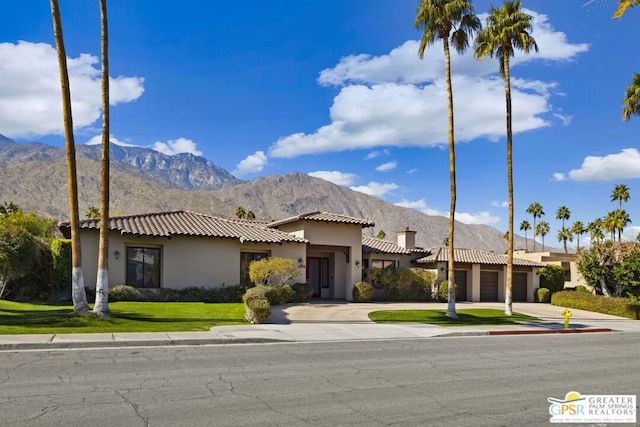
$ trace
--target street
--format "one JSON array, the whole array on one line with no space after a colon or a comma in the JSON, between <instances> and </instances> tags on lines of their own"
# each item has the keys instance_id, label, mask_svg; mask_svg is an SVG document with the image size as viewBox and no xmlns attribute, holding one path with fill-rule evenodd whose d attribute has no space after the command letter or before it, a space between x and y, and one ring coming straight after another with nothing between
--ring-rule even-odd
<instances>
[{"instance_id":1,"label":"street","mask_svg":"<svg viewBox=\"0 0 640 427\"><path fill-rule=\"evenodd\" d=\"M471 426L549 425L547 397L563 398L569 390L585 394L638 394L637 358L640 353L640 334L594 334L440 338L401 340L135 348L78 350L0 352L0 424L15 426L219 426L234 425L287 426L308 425L331 426L347 425L378 426L398 425Z\"/></svg>"}]
</instances>

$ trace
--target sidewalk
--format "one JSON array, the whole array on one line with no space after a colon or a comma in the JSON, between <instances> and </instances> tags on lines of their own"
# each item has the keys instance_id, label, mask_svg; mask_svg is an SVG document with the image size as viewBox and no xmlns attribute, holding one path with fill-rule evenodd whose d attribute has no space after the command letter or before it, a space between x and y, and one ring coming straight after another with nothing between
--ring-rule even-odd
<instances>
[{"instance_id":1,"label":"sidewalk","mask_svg":"<svg viewBox=\"0 0 640 427\"><path fill-rule=\"evenodd\" d=\"M367 316L370 311L396 309L433 309L446 308L446 304L390 303L357 304L340 301L333 301L275 307L272 313L272 323L259 325L236 325L213 327L210 331L196 332L118 333L10 335L0 335L0 350L89 348L155 346L174 345L203 345L224 344L377 340L489 335L509 335L555 333L613 332L640 333L640 321L584 311L571 309L570 329L564 329L562 313L565 309L547 304L513 303L513 311L539 317L541 322L531 322L514 325L492 325L449 327L412 323L390 324L377 324L369 321ZM491 308L504 309L504 303L458 303L456 308Z\"/></svg>"}]
</instances>

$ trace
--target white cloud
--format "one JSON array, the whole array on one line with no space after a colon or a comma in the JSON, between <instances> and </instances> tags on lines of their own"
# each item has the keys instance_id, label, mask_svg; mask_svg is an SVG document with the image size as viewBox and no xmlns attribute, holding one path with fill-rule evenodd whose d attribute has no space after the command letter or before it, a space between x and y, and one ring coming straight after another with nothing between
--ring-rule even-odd
<instances>
[{"instance_id":1,"label":"white cloud","mask_svg":"<svg viewBox=\"0 0 640 427\"><path fill-rule=\"evenodd\" d=\"M623 239L627 240L628 241L637 241L637 238L640 233L640 226L632 226L625 229L624 230L622 235Z\"/></svg>"},{"instance_id":2,"label":"white cloud","mask_svg":"<svg viewBox=\"0 0 640 427\"><path fill-rule=\"evenodd\" d=\"M340 186L347 186L353 184L358 175L352 173L348 173L337 171L317 171L308 173L308 175L314 177L326 180Z\"/></svg>"},{"instance_id":3,"label":"white cloud","mask_svg":"<svg viewBox=\"0 0 640 427\"><path fill-rule=\"evenodd\" d=\"M447 144L447 107L444 79L444 62L440 44L428 47L423 62L418 57L418 40L410 40L385 55L375 56L363 54L346 56L334 67L323 70L318 79L319 84L338 86L340 90L330 110L331 122L309 133L300 132L280 138L270 148L271 156L290 158L307 154L374 148L382 146L431 146ZM461 55L452 52L453 87L464 87L465 91L457 91L455 107L457 141L463 142L482 137L497 140L505 134L504 119L504 84L498 73L497 60L476 61L471 54ZM558 94L557 83L514 77L512 82L513 122L514 134L548 126L559 119L564 124L571 117L555 112L549 97ZM517 53L512 62L513 68L521 63L535 60L566 61L587 50L589 45L568 43L565 33L555 31L548 22L548 17L529 10L534 17L534 33L540 48L540 53L528 55ZM366 158L374 158L378 154L374 150Z\"/></svg>"},{"instance_id":4,"label":"white cloud","mask_svg":"<svg viewBox=\"0 0 640 427\"><path fill-rule=\"evenodd\" d=\"M400 187L394 183L378 183L373 181L364 186L358 186L350 187L352 190L377 197L381 197L389 192Z\"/></svg>"},{"instance_id":5,"label":"white cloud","mask_svg":"<svg viewBox=\"0 0 640 427\"><path fill-rule=\"evenodd\" d=\"M562 181L566 180L566 175L563 173L554 173L551 180L554 181Z\"/></svg>"},{"instance_id":6,"label":"white cloud","mask_svg":"<svg viewBox=\"0 0 640 427\"><path fill-rule=\"evenodd\" d=\"M467 224L480 224L491 225L499 223L502 219L500 217L492 215L489 212L484 211L474 214L462 212L456 212L455 217L456 221ZM394 204L398 206L414 209L427 215L449 217L449 211L445 212L429 207L424 199L419 199L421 200L413 201L403 200Z\"/></svg>"},{"instance_id":7,"label":"white cloud","mask_svg":"<svg viewBox=\"0 0 640 427\"><path fill-rule=\"evenodd\" d=\"M379 157L379 156L384 155L389 155L389 150L385 149L383 150L377 151L373 151L367 154L367 155L365 158L368 160Z\"/></svg>"},{"instance_id":8,"label":"white cloud","mask_svg":"<svg viewBox=\"0 0 640 427\"><path fill-rule=\"evenodd\" d=\"M258 151L253 154L248 156L236 165L236 169L231 173L236 176L241 177L253 173L258 173L262 171L264 167L267 163L267 157L263 151Z\"/></svg>"},{"instance_id":9,"label":"white cloud","mask_svg":"<svg viewBox=\"0 0 640 427\"><path fill-rule=\"evenodd\" d=\"M174 155L180 153L190 153L196 156L201 156L203 152L197 150L196 143L189 139L185 138L179 138L175 140L169 140L165 142L158 141L153 144L151 148L167 155Z\"/></svg>"},{"instance_id":10,"label":"white cloud","mask_svg":"<svg viewBox=\"0 0 640 427\"><path fill-rule=\"evenodd\" d=\"M413 168L409 170L408 169L407 174L413 174L417 172L418 170L417 168Z\"/></svg>"},{"instance_id":11,"label":"white cloud","mask_svg":"<svg viewBox=\"0 0 640 427\"><path fill-rule=\"evenodd\" d=\"M127 147L138 147L138 145L133 144L126 142L118 140L117 138L112 135L111 134L109 140L111 144ZM102 135L97 135L93 137L84 144L88 145L98 145L102 144Z\"/></svg>"},{"instance_id":12,"label":"white cloud","mask_svg":"<svg viewBox=\"0 0 640 427\"><path fill-rule=\"evenodd\" d=\"M396 161L393 161L389 162L379 165L375 170L380 172L389 171L395 169L397 165L397 163Z\"/></svg>"},{"instance_id":13,"label":"white cloud","mask_svg":"<svg viewBox=\"0 0 640 427\"><path fill-rule=\"evenodd\" d=\"M491 205L495 207L507 208L509 206L508 201L505 201L499 202L495 200L493 200L492 202L491 200Z\"/></svg>"},{"instance_id":14,"label":"white cloud","mask_svg":"<svg viewBox=\"0 0 640 427\"><path fill-rule=\"evenodd\" d=\"M585 158L580 168L571 170L568 175L572 180L579 181L608 181L620 179L627 179L640 178L640 152L635 148L622 149L620 153L603 156L589 156Z\"/></svg>"},{"instance_id":15,"label":"white cloud","mask_svg":"<svg viewBox=\"0 0 640 427\"><path fill-rule=\"evenodd\" d=\"M56 50L50 44L21 41L16 44L10 43L0 43L0 116L0 128L4 134L10 137L30 137L63 133L63 125L59 73ZM86 128L100 118L101 112L100 68L98 58L88 54L81 54L78 58L67 58L72 100L72 110L75 129ZM144 91L144 78L119 76L110 78L110 102L112 106L133 101L140 97Z\"/></svg>"}]
</instances>

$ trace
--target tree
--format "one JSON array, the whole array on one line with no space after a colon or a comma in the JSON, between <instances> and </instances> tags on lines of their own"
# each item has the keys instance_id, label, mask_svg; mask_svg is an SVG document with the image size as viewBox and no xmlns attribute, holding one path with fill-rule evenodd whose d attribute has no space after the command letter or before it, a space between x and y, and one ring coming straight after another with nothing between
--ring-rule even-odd
<instances>
[{"instance_id":1,"label":"tree","mask_svg":"<svg viewBox=\"0 0 640 427\"><path fill-rule=\"evenodd\" d=\"M532 202L527 209L526 213L533 215L533 229L534 235L533 240L534 238L533 245L533 252L536 252L536 235L538 235L536 223L536 218L540 218L545 215L542 205L538 202Z\"/></svg>"},{"instance_id":2,"label":"tree","mask_svg":"<svg viewBox=\"0 0 640 427\"><path fill-rule=\"evenodd\" d=\"M558 208L556 215L556 219L562 220L562 227L564 230L565 226L565 220L571 219L570 218L571 213L570 211L566 206L562 206Z\"/></svg>"},{"instance_id":3,"label":"tree","mask_svg":"<svg viewBox=\"0 0 640 427\"><path fill-rule=\"evenodd\" d=\"M613 16L615 19L619 18L626 12L627 8L632 7L639 5L640 5L640 0L619 0L618 7Z\"/></svg>"},{"instance_id":4,"label":"tree","mask_svg":"<svg viewBox=\"0 0 640 427\"><path fill-rule=\"evenodd\" d=\"M375 237L378 239L385 239L386 237L386 233L382 229L378 231Z\"/></svg>"},{"instance_id":5,"label":"tree","mask_svg":"<svg viewBox=\"0 0 640 427\"><path fill-rule=\"evenodd\" d=\"M562 227L558 232L558 233L557 237L559 242L563 242L563 243L565 254L568 253L567 245L567 241L572 242L573 240L573 236L571 230L565 227Z\"/></svg>"},{"instance_id":6,"label":"tree","mask_svg":"<svg viewBox=\"0 0 640 427\"><path fill-rule=\"evenodd\" d=\"M99 219L100 217L100 210L98 207L94 206L90 206L87 210L85 217L88 219Z\"/></svg>"},{"instance_id":7,"label":"tree","mask_svg":"<svg viewBox=\"0 0 640 427\"><path fill-rule=\"evenodd\" d=\"M575 221L571 228L571 232L576 236L577 244L577 249L575 250L579 251L580 249L580 236L584 234L585 234L586 230L584 224L580 221Z\"/></svg>"},{"instance_id":8,"label":"tree","mask_svg":"<svg viewBox=\"0 0 640 427\"><path fill-rule=\"evenodd\" d=\"M536 234L541 236L542 238L542 250L544 253L544 237L549 233L550 229L550 228L549 224L545 221L541 221L536 227Z\"/></svg>"},{"instance_id":9,"label":"tree","mask_svg":"<svg viewBox=\"0 0 640 427\"><path fill-rule=\"evenodd\" d=\"M627 202L630 198L630 192L628 187L624 184L617 184L611 194L611 202L618 201L619 203L619 210L622 210L622 202Z\"/></svg>"},{"instance_id":10,"label":"tree","mask_svg":"<svg viewBox=\"0 0 640 427\"><path fill-rule=\"evenodd\" d=\"M512 116L510 71L509 60L514 54L516 49L529 53L531 49L538 51L537 43L531 35L533 17L521 10L521 0L504 1L503 5L499 10L491 5L489 17L487 19L487 25L478 35L475 42L475 57L481 59L487 56L497 56L499 61L499 68L505 84L507 143L507 173L509 208L509 237L507 253L506 285L505 294L505 314L512 315L513 248L514 213L512 149L513 144L512 131Z\"/></svg>"},{"instance_id":11,"label":"tree","mask_svg":"<svg viewBox=\"0 0 640 427\"><path fill-rule=\"evenodd\" d=\"M22 277L28 273L37 256L37 243L34 237L23 227L12 221L3 220L0 224L0 300L4 295L7 284L12 280Z\"/></svg>"},{"instance_id":12,"label":"tree","mask_svg":"<svg viewBox=\"0 0 640 427\"><path fill-rule=\"evenodd\" d=\"M235 214L235 218L238 219L244 219L246 215L246 211L245 210L242 206L238 206L236 209Z\"/></svg>"},{"instance_id":13,"label":"tree","mask_svg":"<svg viewBox=\"0 0 640 427\"><path fill-rule=\"evenodd\" d=\"M251 262L249 266L249 276L252 282L256 284L273 285L278 285L283 286L299 275L297 263L294 259L274 257L272 258L265 258Z\"/></svg>"},{"instance_id":14,"label":"tree","mask_svg":"<svg viewBox=\"0 0 640 427\"><path fill-rule=\"evenodd\" d=\"M603 225L603 221L601 218L597 218L593 221L587 225L587 230L591 236L591 242L598 242L604 239Z\"/></svg>"},{"instance_id":15,"label":"tree","mask_svg":"<svg viewBox=\"0 0 640 427\"><path fill-rule=\"evenodd\" d=\"M525 251L528 252L528 244L527 231L530 230L531 230L531 226L529 222L525 220L523 220L520 225L520 231L524 231L525 233Z\"/></svg>"},{"instance_id":16,"label":"tree","mask_svg":"<svg viewBox=\"0 0 640 427\"><path fill-rule=\"evenodd\" d=\"M629 288L640 286L640 245L634 242L621 242L606 241L592 244L591 248L580 253L577 260L577 268L589 285L599 287L605 297L611 296L610 289L613 289L613 296L622 296L624 291Z\"/></svg>"},{"instance_id":17,"label":"tree","mask_svg":"<svg viewBox=\"0 0 640 427\"><path fill-rule=\"evenodd\" d=\"M247 211L245 215L245 219L252 221L256 219L254 212L250 210L248 211Z\"/></svg>"},{"instance_id":18,"label":"tree","mask_svg":"<svg viewBox=\"0 0 640 427\"><path fill-rule=\"evenodd\" d=\"M79 229L79 217L76 162L71 100L67 63L58 0L50 0L54 34L60 75L64 128L66 144L69 203L70 226L72 246L72 299L75 312L88 312L88 306L84 284L81 255L81 247Z\"/></svg>"},{"instance_id":19,"label":"tree","mask_svg":"<svg viewBox=\"0 0 640 427\"><path fill-rule=\"evenodd\" d=\"M8 202L5 201L1 206L0 204L0 215L8 215L17 213L21 211L20 207L12 201Z\"/></svg>"},{"instance_id":20,"label":"tree","mask_svg":"<svg viewBox=\"0 0 640 427\"><path fill-rule=\"evenodd\" d=\"M423 31L418 53L420 58L423 59L426 47L434 44L437 39L442 40L445 63L445 76L448 105L448 135L449 157L450 187L450 203L448 243L448 306L446 316L452 318L457 318L455 307L454 247L455 215L456 199L457 195L456 184L454 123L453 93L451 79L450 46L460 53L464 52L468 46L471 37L481 29L481 22L474 13L474 9L468 0L420 0L413 28Z\"/></svg>"},{"instance_id":21,"label":"tree","mask_svg":"<svg viewBox=\"0 0 640 427\"><path fill-rule=\"evenodd\" d=\"M101 82L102 96L102 134L101 167L101 196L98 263L95 304L92 312L101 317L106 317L110 315L108 300L109 281L108 264L109 242L108 238L109 228L109 191L110 173L109 169L110 131L109 84L108 37L107 0L99 0L101 21L101 48L102 70Z\"/></svg>"},{"instance_id":22,"label":"tree","mask_svg":"<svg viewBox=\"0 0 640 427\"><path fill-rule=\"evenodd\" d=\"M625 93L625 97L623 100L623 120L628 121L631 117L631 115L640 115L640 74L634 73L631 84L626 88Z\"/></svg>"}]
</instances>

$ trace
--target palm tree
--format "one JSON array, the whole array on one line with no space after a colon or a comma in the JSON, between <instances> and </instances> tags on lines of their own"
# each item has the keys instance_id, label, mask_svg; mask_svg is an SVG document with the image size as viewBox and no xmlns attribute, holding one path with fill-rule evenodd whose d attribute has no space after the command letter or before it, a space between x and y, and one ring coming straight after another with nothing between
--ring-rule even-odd
<instances>
[{"instance_id":1,"label":"palm tree","mask_svg":"<svg viewBox=\"0 0 640 427\"><path fill-rule=\"evenodd\" d=\"M570 210L565 206L561 206L558 210L556 214L556 219L562 220L562 227L564 230L565 226L565 220L569 219L571 214Z\"/></svg>"},{"instance_id":2,"label":"palm tree","mask_svg":"<svg viewBox=\"0 0 640 427\"><path fill-rule=\"evenodd\" d=\"M527 207L526 213L533 215L533 230L534 234L533 239L533 252L536 252L536 237L537 233L536 218L539 218L545 215L542 205L538 202L533 202Z\"/></svg>"},{"instance_id":3,"label":"palm tree","mask_svg":"<svg viewBox=\"0 0 640 427\"><path fill-rule=\"evenodd\" d=\"M468 46L470 37L481 29L481 24L468 0L420 0L413 28L422 30L422 37L418 53L423 60L425 48L435 43L437 39L442 40L445 60L445 77L447 89L448 111L448 134L449 156L450 186L449 244L448 249L448 307L446 315L451 318L457 318L455 307L454 247L454 237L456 194L455 146L454 133L454 114L450 59L450 43L457 52L463 53Z\"/></svg>"},{"instance_id":4,"label":"palm tree","mask_svg":"<svg viewBox=\"0 0 640 427\"><path fill-rule=\"evenodd\" d=\"M100 210L98 207L94 206L89 206L86 213L85 212L85 217L88 219L96 219L100 218Z\"/></svg>"},{"instance_id":5,"label":"palm tree","mask_svg":"<svg viewBox=\"0 0 640 427\"><path fill-rule=\"evenodd\" d=\"M108 238L109 226L109 191L110 173L109 169L110 131L109 86L108 39L107 0L99 0L101 15L101 44L102 74L101 79L102 101L102 139L101 162L101 196L98 265L95 304L92 312L101 317L106 317L110 315L108 303L109 278L108 269L108 254L109 242Z\"/></svg>"},{"instance_id":6,"label":"palm tree","mask_svg":"<svg viewBox=\"0 0 640 427\"><path fill-rule=\"evenodd\" d=\"M612 241L615 241L615 234L617 227L619 223L617 215L617 210L613 211L609 211L603 220L602 225L605 232L609 233Z\"/></svg>"},{"instance_id":7,"label":"palm tree","mask_svg":"<svg viewBox=\"0 0 640 427\"><path fill-rule=\"evenodd\" d=\"M618 241L622 243L621 236L622 232L624 231L624 227L626 227L631 221L629 214L624 210L618 208L617 213L618 219L617 223Z\"/></svg>"},{"instance_id":8,"label":"palm tree","mask_svg":"<svg viewBox=\"0 0 640 427\"><path fill-rule=\"evenodd\" d=\"M525 252L528 252L528 242L527 231L530 230L531 230L531 226L529 222L525 220L523 220L520 225L520 231L524 231L525 235Z\"/></svg>"},{"instance_id":9,"label":"palm tree","mask_svg":"<svg viewBox=\"0 0 640 427\"><path fill-rule=\"evenodd\" d=\"M79 229L79 218L76 163L71 100L67 65L59 6L58 0L50 0L54 34L60 75L63 116L66 145L70 223L72 259L72 299L75 312L88 312L88 306L84 284L81 256L81 247Z\"/></svg>"},{"instance_id":10,"label":"palm tree","mask_svg":"<svg viewBox=\"0 0 640 427\"><path fill-rule=\"evenodd\" d=\"M632 83L626 88L625 93L625 97L623 100L623 120L628 121L632 115L640 115L640 74L634 73Z\"/></svg>"},{"instance_id":11,"label":"palm tree","mask_svg":"<svg viewBox=\"0 0 640 427\"><path fill-rule=\"evenodd\" d=\"M474 45L476 58L481 59L488 55L492 57L497 55L499 62L499 69L505 83L507 146L507 172L509 207L509 238L507 254L507 272L505 298L505 314L512 315L513 238L514 218L512 152L513 139L512 134L512 115L510 73L509 59L513 56L516 49L529 53L531 49L538 51L537 43L531 35L533 17L521 11L521 1L517 0L505 1L500 9L490 6L490 16L487 19L487 25L478 35Z\"/></svg>"},{"instance_id":12,"label":"palm tree","mask_svg":"<svg viewBox=\"0 0 640 427\"><path fill-rule=\"evenodd\" d=\"M245 215L245 219L252 221L256 219L254 212L250 210L248 211L247 211Z\"/></svg>"},{"instance_id":13,"label":"palm tree","mask_svg":"<svg viewBox=\"0 0 640 427\"><path fill-rule=\"evenodd\" d=\"M580 249L580 236L586 232L586 230L584 225L581 221L577 221L572 225L571 230L571 232L576 236L577 244L577 249L575 250L579 251Z\"/></svg>"},{"instance_id":14,"label":"palm tree","mask_svg":"<svg viewBox=\"0 0 640 427\"><path fill-rule=\"evenodd\" d=\"M639 5L640 5L640 0L619 0L618 8L617 9L613 16L614 18L618 18L622 16L629 7L633 7Z\"/></svg>"},{"instance_id":15,"label":"palm tree","mask_svg":"<svg viewBox=\"0 0 640 427\"><path fill-rule=\"evenodd\" d=\"M628 187L624 184L617 184L611 194L611 201L619 201L619 209L622 210L622 202L627 202L630 198L630 192Z\"/></svg>"},{"instance_id":16,"label":"palm tree","mask_svg":"<svg viewBox=\"0 0 640 427\"><path fill-rule=\"evenodd\" d=\"M382 240L386 238L386 233L382 229L377 232L376 237L378 239L382 239Z\"/></svg>"},{"instance_id":17,"label":"palm tree","mask_svg":"<svg viewBox=\"0 0 640 427\"><path fill-rule=\"evenodd\" d=\"M567 228L564 227L558 231L558 233L557 237L559 242L563 242L563 243L565 254L568 253L567 245L567 241L573 242L573 236L571 230Z\"/></svg>"},{"instance_id":18,"label":"palm tree","mask_svg":"<svg viewBox=\"0 0 640 427\"><path fill-rule=\"evenodd\" d=\"M587 225L587 230L591 236L591 242L601 242L604 238L604 231L603 233L604 225L602 218L597 218L593 221Z\"/></svg>"},{"instance_id":19,"label":"palm tree","mask_svg":"<svg viewBox=\"0 0 640 427\"><path fill-rule=\"evenodd\" d=\"M541 236L542 238L542 250L544 253L544 237L549 233L550 229L549 225L546 221L542 221L537 225L536 230L536 234Z\"/></svg>"},{"instance_id":20,"label":"palm tree","mask_svg":"<svg viewBox=\"0 0 640 427\"><path fill-rule=\"evenodd\" d=\"M238 206L236 209L235 214L235 218L238 219L244 219L246 215L246 211L245 210L242 206Z\"/></svg>"},{"instance_id":21,"label":"palm tree","mask_svg":"<svg viewBox=\"0 0 640 427\"><path fill-rule=\"evenodd\" d=\"M0 204L0 215L8 215L15 214L21 211L21 208L16 204L12 201L8 202L5 201L1 206Z\"/></svg>"}]
</instances>

